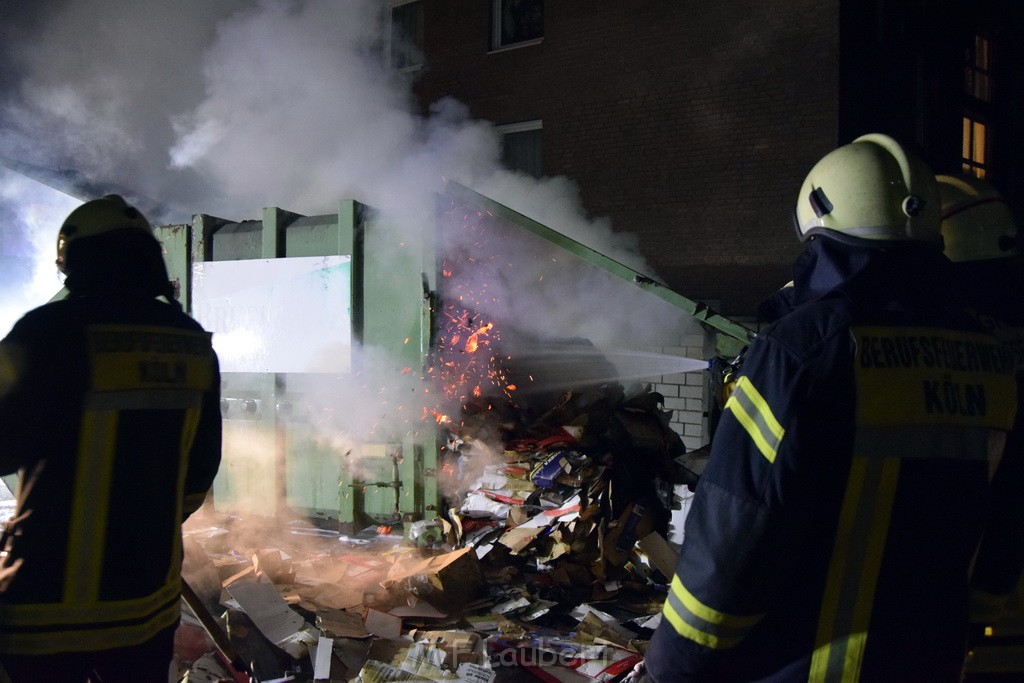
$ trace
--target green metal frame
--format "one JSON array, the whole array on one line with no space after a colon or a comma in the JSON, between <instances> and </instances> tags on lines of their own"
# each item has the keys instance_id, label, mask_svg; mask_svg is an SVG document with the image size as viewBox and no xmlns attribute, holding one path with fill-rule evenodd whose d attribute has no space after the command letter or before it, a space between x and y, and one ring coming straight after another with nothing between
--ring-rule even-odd
<instances>
[{"instance_id":1,"label":"green metal frame","mask_svg":"<svg viewBox=\"0 0 1024 683\"><path fill-rule=\"evenodd\" d=\"M695 318L716 333L716 348L721 355L736 356L754 339L756 332L742 324L725 317L700 302L688 298L655 281L649 277L603 254L467 187L449 179L446 186L447 191L458 198L475 205L543 239L669 303Z\"/></svg>"},{"instance_id":2,"label":"green metal frame","mask_svg":"<svg viewBox=\"0 0 1024 683\"><path fill-rule=\"evenodd\" d=\"M191 226L162 226L155 229L164 245L171 279L178 282L180 302L191 312L193 303L193 264L213 261L342 255L351 257L351 310L353 341L379 349L410 367L421 368L430 345L429 283L433 277L430 235L422 235L423 244L407 244L396 253L388 226L377 222L366 207L352 200L340 201L337 213L309 217L272 207L265 208L261 221L234 222L206 215L196 215ZM361 444L364 456L357 466L345 455L318 443L312 428L281 413L282 402L295 398L288 392L301 381L287 374L223 373L223 394L232 399L225 420L244 434L249 426L274 432L273 471L260 472L267 497L314 517L336 518L343 523L423 518L437 509L439 501L435 477L438 454L436 427L419 424L416 432L388 436L382 444ZM215 484L214 496L229 505L239 494L237 484L252 475L244 464L226 460ZM239 412L236 403L250 406L251 412ZM275 508L264 513L278 515L283 511Z\"/></svg>"}]
</instances>

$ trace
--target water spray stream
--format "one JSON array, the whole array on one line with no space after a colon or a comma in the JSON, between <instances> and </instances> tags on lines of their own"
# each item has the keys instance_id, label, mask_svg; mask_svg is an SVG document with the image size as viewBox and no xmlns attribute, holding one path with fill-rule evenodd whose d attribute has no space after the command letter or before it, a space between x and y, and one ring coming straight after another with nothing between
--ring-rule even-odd
<instances>
[{"instance_id":1,"label":"water spray stream","mask_svg":"<svg viewBox=\"0 0 1024 683\"><path fill-rule=\"evenodd\" d=\"M614 382L620 383L645 380L658 381L665 375L703 371L709 366L707 361L677 355L626 349L599 349L594 347L575 346L564 349L532 349L514 355L515 364L529 374L525 377L519 377L520 387L525 391L538 390L547 391Z\"/></svg>"}]
</instances>

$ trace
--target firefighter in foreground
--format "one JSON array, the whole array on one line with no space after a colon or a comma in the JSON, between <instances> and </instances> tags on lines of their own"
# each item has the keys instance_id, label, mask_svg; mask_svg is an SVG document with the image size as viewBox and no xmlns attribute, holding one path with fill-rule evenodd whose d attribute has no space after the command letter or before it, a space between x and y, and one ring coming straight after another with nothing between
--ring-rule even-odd
<instances>
[{"instance_id":1,"label":"firefighter in foreground","mask_svg":"<svg viewBox=\"0 0 1024 683\"><path fill-rule=\"evenodd\" d=\"M105 682L166 682L180 610L181 523L201 505L219 466L221 449L219 370L210 335L176 303L159 244L144 216L117 195L87 202L69 214L58 235L57 265L66 275L67 298L35 308L18 321L0 345L0 471L19 474L16 515L6 527L0 571L0 663L13 681L81 682L92 676Z\"/></svg>"},{"instance_id":2,"label":"firefighter in foreground","mask_svg":"<svg viewBox=\"0 0 1024 683\"><path fill-rule=\"evenodd\" d=\"M1010 208L996 188L986 181L970 176L938 175L937 179L942 201L942 229L946 255L953 261L956 274L969 299L969 306L982 323L1014 351L1019 385L1024 367L1024 305L1020 293L1024 280L1024 262L1018 250L1018 235ZM1005 451L993 478L993 505L989 523L972 574L972 619L979 627L990 626L1008 617L1020 619L1022 604L1010 605L1013 613L1008 614L1006 609L1011 598L1020 601L1021 595L1015 594L1024 564L1024 496L1019 493L1024 486L1024 417L1019 410L1014 428L1007 438Z\"/></svg>"},{"instance_id":3,"label":"firefighter in foreground","mask_svg":"<svg viewBox=\"0 0 1024 683\"><path fill-rule=\"evenodd\" d=\"M968 573L981 533L994 448L1011 424L1016 407L1013 361L1005 346L977 325L955 291L950 262L942 254L938 188L930 168L891 138L872 133L825 155L811 170L799 192L794 218L805 250L794 264L793 309L755 338L713 440L711 454L686 521L683 546L660 623L646 653L646 678L657 683L680 681L958 681L962 671L968 627Z\"/></svg>"}]
</instances>

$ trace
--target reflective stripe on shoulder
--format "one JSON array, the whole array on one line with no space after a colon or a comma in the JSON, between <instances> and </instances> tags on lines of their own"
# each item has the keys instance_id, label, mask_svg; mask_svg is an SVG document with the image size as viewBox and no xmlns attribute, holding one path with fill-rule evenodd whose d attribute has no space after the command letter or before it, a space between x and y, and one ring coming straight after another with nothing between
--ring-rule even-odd
<instances>
[{"instance_id":1,"label":"reflective stripe on shoulder","mask_svg":"<svg viewBox=\"0 0 1024 683\"><path fill-rule=\"evenodd\" d=\"M737 381L733 391L725 406L725 410L732 412L738 421L754 442L758 449L770 463L774 461L780 444L785 432L763 397L746 376L741 376Z\"/></svg>"},{"instance_id":2,"label":"reflective stripe on shoulder","mask_svg":"<svg viewBox=\"0 0 1024 683\"><path fill-rule=\"evenodd\" d=\"M671 590L663 608L663 614L678 634L701 645L714 649L726 649L737 645L756 624L763 618L764 614L745 616L732 615L715 610L702 603L687 590L677 576L672 579Z\"/></svg>"}]
</instances>

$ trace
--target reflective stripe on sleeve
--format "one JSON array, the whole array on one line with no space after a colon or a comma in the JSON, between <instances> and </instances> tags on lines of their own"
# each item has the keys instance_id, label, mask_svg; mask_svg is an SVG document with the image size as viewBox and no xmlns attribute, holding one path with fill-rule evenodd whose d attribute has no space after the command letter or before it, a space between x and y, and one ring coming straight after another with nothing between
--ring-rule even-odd
<instances>
[{"instance_id":1,"label":"reflective stripe on sleeve","mask_svg":"<svg viewBox=\"0 0 1024 683\"><path fill-rule=\"evenodd\" d=\"M715 610L702 603L687 590L677 576L672 579L671 590L663 608L663 614L679 635L706 647L714 649L726 649L737 645L756 624L763 618L764 614L745 616L732 615Z\"/></svg>"},{"instance_id":2,"label":"reflective stripe on sleeve","mask_svg":"<svg viewBox=\"0 0 1024 683\"><path fill-rule=\"evenodd\" d=\"M763 397L746 376L741 376L737 381L732 394L726 403L725 410L731 411L765 458L770 462L774 461L785 431L777 420Z\"/></svg>"}]
</instances>

